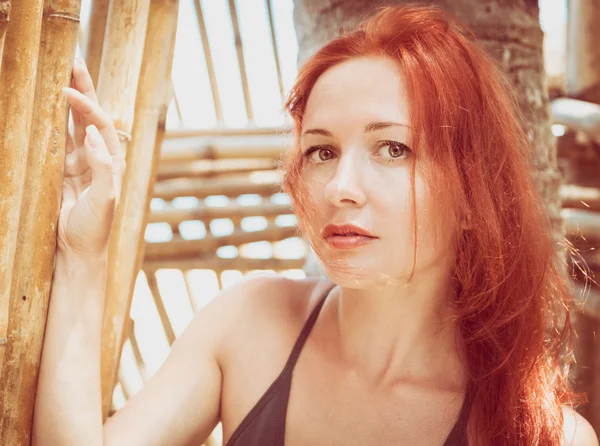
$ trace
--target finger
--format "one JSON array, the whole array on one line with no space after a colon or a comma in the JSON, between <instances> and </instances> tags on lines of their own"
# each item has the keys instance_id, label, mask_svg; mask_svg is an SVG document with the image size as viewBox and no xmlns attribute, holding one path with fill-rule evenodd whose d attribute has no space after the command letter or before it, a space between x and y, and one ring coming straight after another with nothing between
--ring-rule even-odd
<instances>
[{"instance_id":1,"label":"finger","mask_svg":"<svg viewBox=\"0 0 600 446\"><path fill-rule=\"evenodd\" d=\"M86 128L87 135L84 142L86 157L92 172L92 179L88 194L89 202L92 208L95 213L104 215L109 208L112 216L116 199L116 192L113 171L112 158L98 130L93 124Z\"/></svg>"},{"instance_id":2,"label":"finger","mask_svg":"<svg viewBox=\"0 0 600 446\"><path fill-rule=\"evenodd\" d=\"M79 91L91 100L97 104L99 103L92 79L87 67L83 58L78 57L75 59L75 63L73 67L73 79L74 83L73 87Z\"/></svg>"},{"instance_id":3,"label":"finger","mask_svg":"<svg viewBox=\"0 0 600 446\"><path fill-rule=\"evenodd\" d=\"M103 111L98 104L94 102L80 92L74 89L67 87L63 88L69 102L74 109L79 112L86 121L88 125L94 125L97 129L102 137L110 153L114 155L120 154L121 150L121 145L112 121L108 114Z\"/></svg>"}]
</instances>

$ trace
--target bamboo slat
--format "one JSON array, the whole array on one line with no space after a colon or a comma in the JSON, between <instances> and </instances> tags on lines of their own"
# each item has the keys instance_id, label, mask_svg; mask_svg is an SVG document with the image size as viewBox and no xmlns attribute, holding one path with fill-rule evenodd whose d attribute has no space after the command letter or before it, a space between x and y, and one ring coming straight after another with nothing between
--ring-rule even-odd
<instances>
[{"instance_id":1,"label":"bamboo slat","mask_svg":"<svg viewBox=\"0 0 600 446\"><path fill-rule=\"evenodd\" d=\"M568 5L567 47L566 82L568 95L572 97L579 96L593 102L600 103L600 91L598 87L600 79L600 47L598 43L600 35L597 25L600 20L600 4L593 0L569 0Z\"/></svg>"},{"instance_id":2,"label":"bamboo slat","mask_svg":"<svg viewBox=\"0 0 600 446\"><path fill-rule=\"evenodd\" d=\"M138 370L143 381L146 382L148 379L146 366L141 353L137 339L135 335L135 321L131 318L128 326L127 333L127 337L131 345L134 356Z\"/></svg>"},{"instance_id":3,"label":"bamboo slat","mask_svg":"<svg viewBox=\"0 0 600 446\"><path fill-rule=\"evenodd\" d=\"M279 241L291 237L297 236L297 227L269 227L263 231L247 232L238 230L227 236L218 236L208 235L201 239L193 240L181 240L165 242L147 243L146 246L145 263L152 260L174 259L199 255L213 251L223 246L233 245L235 246L260 241Z\"/></svg>"},{"instance_id":4,"label":"bamboo slat","mask_svg":"<svg viewBox=\"0 0 600 446\"><path fill-rule=\"evenodd\" d=\"M216 118L217 122L219 123L223 122L223 113L215 70L211 51L210 47L205 23L201 4L200 0L194 0L194 4L196 12L205 59L211 90Z\"/></svg>"},{"instance_id":5,"label":"bamboo slat","mask_svg":"<svg viewBox=\"0 0 600 446\"><path fill-rule=\"evenodd\" d=\"M274 16L273 15L272 0L266 0L267 9L269 21L269 25L271 37L271 41L273 46L274 58L276 67L278 83L281 98L283 103L285 99L285 95L279 55L275 30Z\"/></svg>"},{"instance_id":6,"label":"bamboo slat","mask_svg":"<svg viewBox=\"0 0 600 446\"><path fill-rule=\"evenodd\" d=\"M270 195L281 192L280 182L273 179L273 175L270 175L271 178L267 178L263 181L254 180L250 177L236 177L212 179L188 179L190 178L166 180L156 183L154 190L153 197L171 200L177 197L186 196L191 196L201 198L213 195L223 195L229 197L233 197L244 194L249 194Z\"/></svg>"},{"instance_id":7,"label":"bamboo slat","mask_svg":"<svg viewBox=\"0 0 600 446\"><path fill-rule=\"evenodd\" d=\"M173 329L161 296L158 286L157 280L154 271L148 270L145 269L145 272L149 288L151 292L164 332L169 345L170 347L175 342L176 336Z\"/></svg>"},{"instance_id":8,"label":"bamboo slat","mask_svg":"<svg viewBox=\"0 0 600 446\"><path fill-rule=\"evenodd\" d=\"M161 153L161 164L176 162L178 163L187 162L203 159L214 160L233 158L261 158L280 159L282 154L289 151L293 142L290 136L279 135L253 136L254 137L234 135L223 137L197 137L170 139L164 142Z\"/></svg>"},{"instance_id":9,"label":"bamboo slat","mask_svg":"<svg viewBox=\"0 0 600 446\"><path fill-rule=\"evenodd\" d=\"M277 168L277 161L270 159L245 159L201 160L175 164L170 164L159 166L157 177L158 180L187 177L216 177L221 175L268 170L272 170Z\"/></svg>"},{"instance_id":10,"label":"bamboo slat","mask_svg":"<svg viewBox=\"0 0 600 446\"><path fill-rule=\"evenodd\" d=\"M582 187L574 185L562 185L560 191L563 208L575 208L587 210L600 211L600 189L587 187Z\"/></svg>"},{"instance_id":11,"label":"bamboo slat","mask_svg":"<svg viewBox=\"0 0 600 446\"><path fill-rule=\"evenodd\" d=\"M293 213L290 205L266 203L258 205L246 206L235 204L231 204L225 207L210 207L204 206L191 209L176 209L172 207L162 210L151 210L149 222L165 222L173 225L177 225L183 221L192 220L197 220L206 221L219 218L239 219L252 216L275 216L289 214Z\"/></svg>"},{"instance_id":12,"label":"bamboo slat","mask_svg":"<svg viewBox=\"0 0 600 446\"><path fill-rule=\"evenodd\" d=\"M0 0L0 72L2 65L2 56L4 44L5 35L8 25L10 17L11 0Z\"/></svg>"},{"instance_id":13,"label":"bamboo slat","mask_svg":"<svg viewBox=\"0 0 600 446\"><path fill-rule=\"evenodd\" d=\"M133 90L124 101L120 102L113 97L106 100L109 110L117 110L116 127L127 133L131 132L131 141L127 142L127 170L124 177L120 203L116 213L109 243L109 265L105 312L103 323L102 364L103 414L107 415L116 378L123 344L126 336L126 324L129 314L135 281L139 268L136 254L143 239L149 190L158 153L154 150L160 114L169 85L165 80L170 69L168 65L170 53L174 44L174 34L177 22L178 0L153 0L151 4L138 1L132 9L133 2L121 10L112 2L100 76L99 88L110 88L106 82L116 83L115 91ZM123 54L123 58L130 58L134 53L139 60L128 66L111 55L107 61L107 52L115 46L118 35L116 25L129 27L133 42L119 50L132 52ZM129 69L139 74L139 86L134 74L130 84L122 83L128 76L111 79L104 66L118 70ZM127 16L112 17L119 11ZM133 122L134 110L135 105L135 122ZM133 20L127 26L127 20ZM129 103L134 98L136 103Z\"/></svg>"},{"instance_id":14,"label":"bamboo slat","mask_svg":"<svg viewBox=\"0 0 600 446\"><path fill-rule=\"evenodd\" d=\"M23 104L21 112L31 118L31 127L24 131L23 146L4 147L9 155L20 151L27 159L27 171L17 174L28 186L23 190L18 231L6 231L7 235L17 241L10 283L10 296L1 296L9 301L8 342L5 348L0 385L0 444L30 444L31 424L54 263L57 223L61 199L67 115L67 108L62 89L70 84L72 63L74 58L79 24L80 0L46 0L44 7L40 35L37 28L37 18L42 16L39 4L33 1L25 2L25 9L15 3L13 28L9 30L6 58L29 52L29 56L22 61L15 60L5 67L8 79L15 72L20 72L34 81L35 91L32 104ZM27 37L34 48L18 48L10 41L12 32L22 27L33 33ZM17 97L19 93L10 88L10 95ZM19 114L19 110L10 110L7 116L13 113ZM23 111L32 107L32 114ZM19 89L28 97L30 92Z\"/></svg>"},{"instance_id":15,"label":"bamboo slat","mask_svg":"<svg viewBox=\"0 0 600 446\"><path fill-rule=\"evenodd\" d=\"M244 100L248 121L252 122L254 119L252 103L246 70L246 66L244 57L242 41L239 28L239 24L235 2L235 0L228 0L229 11L230 13L235 42L236 53L238 61L238 65L244 98Z\"/></svg>"},{"instance_id":16,"label":"bamboo slat","mask_svg":"<svg viewBox=\"0 0 600 446\"><path fill-rule=\"evenodd\" d=\"M600 242L600 214L595 212L582 210L570 209L561 209L561 217L565 220L566 235L570 238L575 239L583 237L588 243Z\"/></svg>"},{"instance_id":17,"label":"bamboo slat","mask_svg":"<svg viewBox=\"0 0 600 446\"><path fill-rule=\"evenodd\" d=\"M553 123L565 125L571 129L581 131L587 134L596 141L600 143L600 105L585 101L568 98L559 98L551 102L551 110Z\"/></svg>"},{"instance_id":18,"label":"bamboo slat","mask_svg":"<svg viewBox=\"0 0 600 446\"><path fill-rule=\"evenodd\" d=\"M240 257L233 259L220 258L213 255L202 255L202 256L184 259L165 259L149 260L144 263L144 268L149 270L156 269L178 269L184 271L195 269L205 269L214 270L221 273L223 270L232 269L241 271L262 270L273 270L280 271L292 269L300 269L304 266L305 259L282 259L278 258L262 259L246 258ZM218 273L217 277L220 277Z\"/></svg>"},{"instance_id":19,"label":"bamboo slat","mask_svg":"<svg viewBox=\"0 0 600 446\"><path fill-rule=\"evenodd\" d=\"M246 137L253 136L274 136L287 134L288 135L292 133L293 129L290 127L267 127L257 126L250 122L247 127L239 128L234 128L228 127L221 123L217 123L215 127L204 129L173 129L168 131L165 136L166 139L190 138L195 137L212 137L235 136L242 136Z\"/></svg>"},{"instance_id":20,"label":"bamboo slat","mask_svg":"<svg viewBox=\"0 0 600 446\"><path fill-rule=\"evenodd\" d=\"M86 64L94 85L97 86L102 56L103 46L105 39L105 34L110 0L93 0L91 3L91 8L86 35L85 49L84 53Z\"/></svg>"},{"instance_id":21,"label":"bamboo slat","mask_svg":"<svg viewBox=\"0 0 600 446\"><path fill-rule=\"evenodd\" d=\"M9 329L9 311L17 311L17 296L11 297L10 293L19 224L32 118L37 63L41 32L43 2L39 0L19 1L12 5L10 26L6 28L2 66L0 74L0 174L2 179L0 183L0 262L0 342L0 389L0 444L18 444L28 439L31 421L19 419L22 414L18 408L19 396L7 390L11 382L5 377L16 364L7 364L3 357L11 358L15 337L19 335L18 330Z\"/></svg>"}]
</instances>

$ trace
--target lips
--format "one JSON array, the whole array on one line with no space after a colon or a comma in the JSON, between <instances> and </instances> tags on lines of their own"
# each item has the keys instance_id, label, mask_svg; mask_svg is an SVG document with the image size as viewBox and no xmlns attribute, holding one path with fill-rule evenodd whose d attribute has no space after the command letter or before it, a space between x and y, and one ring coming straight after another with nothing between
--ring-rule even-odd
<instances>
[{"instance_id":1,"label":"lips","mask_svg":"<svg viewBox=\"0 0 600 446\"><path fill-rule=\"evenodd\" d=\"M331 236L362 236L372 238L377 238L372 234L368 231L362 228L352 224L348 224L338 225L330 224L324 227L323 234L324 239Z\"/></svg>"}]
</instances>

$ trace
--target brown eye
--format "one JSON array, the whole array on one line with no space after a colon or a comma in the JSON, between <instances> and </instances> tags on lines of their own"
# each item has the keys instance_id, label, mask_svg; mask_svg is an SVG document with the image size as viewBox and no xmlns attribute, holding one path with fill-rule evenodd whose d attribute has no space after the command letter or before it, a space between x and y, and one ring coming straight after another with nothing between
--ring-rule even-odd
<instances>
[{"instance_id":1,"label":"brown eye","mask_svg":"<svg viewBox=\"0 0 600 446\"><path fill-rule=\"evenodd\" d=\"M326 161L332 158L333 157L333 153L330 149L326 148L322 148L317 150L319 158L322 161Z\"/></svg>"},{"instance_id":2,"label":"brown eye","mask_svg":"<svg viewBox=\"0 0 600 446\"><path fill-rule=\"evenodd\" d=\"M399 142L393 141L383 141L381 145L380 144L380 149L384 149L387 148L387 153L382 153L381 156L389 159L387 160L394 159L404 158L408 157L411 151L405 144Z\"/></svg>"}]
</instances>

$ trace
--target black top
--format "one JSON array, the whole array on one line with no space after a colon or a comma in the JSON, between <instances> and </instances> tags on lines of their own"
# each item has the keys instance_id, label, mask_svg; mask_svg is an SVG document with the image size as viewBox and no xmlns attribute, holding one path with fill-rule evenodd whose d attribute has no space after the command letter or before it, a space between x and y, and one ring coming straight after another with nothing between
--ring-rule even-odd
<instances>
[{"instance_id":1,"label":"black top","mask_svg":"<svg viewBox=\"0 0 600 446\"><path fill-rule=\"evenodd\" d=\"M228 441L226 446L284 446L285 434L286 415L292 378L292 372L303 346L315 323L321 309L332 287L326 293L312 311L295 343L293 349L283 370L235 430ZM465 398L459 417L443 446L467 446L466 431L466 425L468 418L468 398Z\"/></svg>"}]
</instances>

